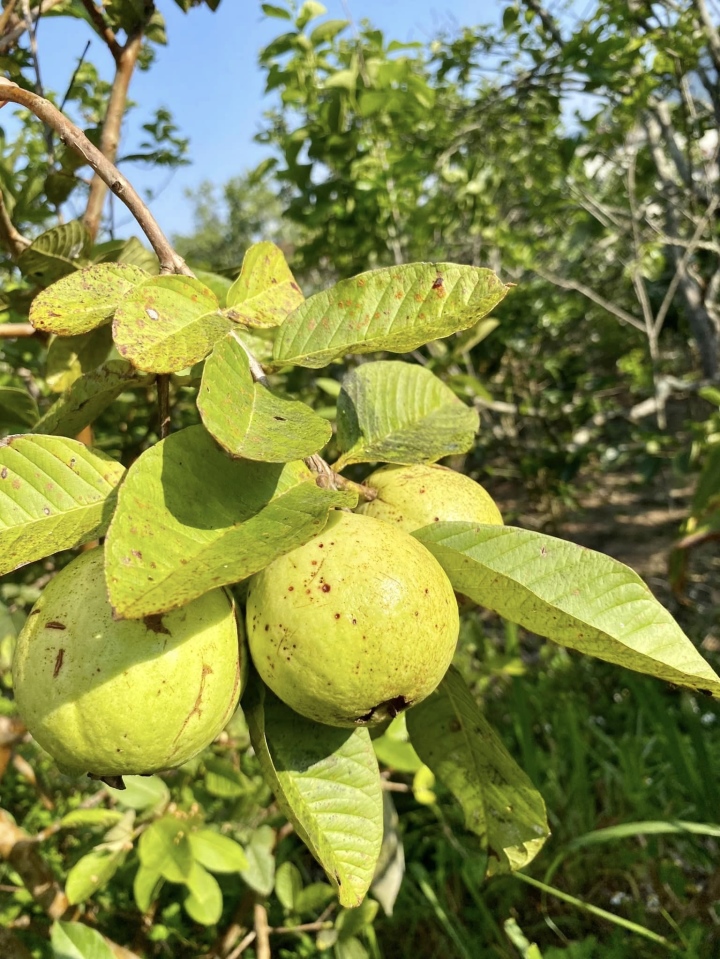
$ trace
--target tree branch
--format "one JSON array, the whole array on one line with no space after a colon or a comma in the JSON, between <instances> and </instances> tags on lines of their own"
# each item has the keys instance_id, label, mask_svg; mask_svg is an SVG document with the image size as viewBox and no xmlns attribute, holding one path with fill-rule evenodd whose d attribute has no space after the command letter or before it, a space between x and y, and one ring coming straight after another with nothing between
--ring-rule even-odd
<instances>
[{"instance_id":1,"label":"tree branch","mask_svg":"<svg viewBox=\"0 0 720 959\"><path fill-rule=\"evenodd\" d=\"M29 110L45 123L53 128L63 142L82 156L114 194L119 197L132 214L145 234L160 261L160 272L187 275L193 275L182 258L174 250L149 210L130 183L110 161L87 138L84 133L61 113L49 101L19 87L12 82L0 77L0 101L13 102Z\"/></svg>"},{"instance_id":2,"label":"tree branch","mask_svg":"<svg viewBox=\"0 0 720 959\"><path fill-rule=\"evenodd\" d=\"M16 261L21 253L30 245L31 241L26 238L17 230L13 224L6 206L2 191L0 188L0 242L4 248L8 251L13 261Z\"/></svg>"},{"instance_id":3,"label":"tree branch","mask_svg":"<svg viewBox=\"0 0 720 959\"><path fill-rule=\"evenodd\" d=\"M7 27L12 23L11 29L6 30L0 38L0 54L7 53L27 30L29 25L24 18L20 18L15 15L8 19ZM45 0L37 7L37 16L40 17L53 8L65 0Z\"/></svg>"},{"instance_id":4,"label":"tree branch","mask_svg":"<svg viewBox=\"0 0 720 959\"><path fill-rule=\"evenodd\" d=\"M103 125L100 142L100 151L112 164L116 159L121 127L127 104L127 96L130 82L142 45L142 33L129 39L125 47L121 48L117 61L117 67ZM86 209L83 221L92 239L95 240L99 230L104 202L107 194L108 184L97 171L92 181Z\"/></svg>"},{"instance_id":5,"label":"tree branch","mask_svg":"<svg viewBox=\"0 0 720 959\"><path fill-rule=\"evenodd\" d=\"M118 42L112 29L106 21L102 10L95 5L92 0L81 0L83 6L87 12L92 23L97 33L105 42L116 63L119 63L123 48Z\"/></svg>"},{"instance_id":6,"label":"tree branch","mask_svg":"<svg viewBox=\"0 0 720 959\"><path fill-rule=\"evenodd\" d=\"M29 323L2 323L0 326L0 339L28 338L35 335L38 331Z\"/></svg>"},{"instance_id":7,"label":"tree branch","mask_svg":"<svg viewBox=\"0 0 720 959\"><path fill-rule=\"evenodd\" d=\"M539 269L534 269L538 276L563 289L576 291L617 317L622 322L627 324L644 333L646 332L644 324L634 316L623 309L607 300L590 288L578 282L566 279Z\"/></svg>"},{"instance_id":8,"label":"tree branch","mask_svg":"<svg viewBox=\"0 0 720 959\"><path fill-rule=\"evenodd\" d=\"M704 29L708 44L709 51L716 70L720 73L720 37L711 17L708 9L705 0L693 0L696 9Z\"/></svg>"}]
</instances>

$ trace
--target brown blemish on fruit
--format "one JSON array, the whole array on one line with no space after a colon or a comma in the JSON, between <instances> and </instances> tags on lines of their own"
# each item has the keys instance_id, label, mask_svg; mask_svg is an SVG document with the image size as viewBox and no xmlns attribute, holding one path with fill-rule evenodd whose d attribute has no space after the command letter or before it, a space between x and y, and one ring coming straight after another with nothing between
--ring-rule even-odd
<instances>
[{"instance_id":1,"label":"brown blemish on fruit","mask_svg":"<svg viewBox=\"0 0 720 959\"><path fill-rule=\"evenodd\" d=\"M63 664L64 656L64 649L60 648L58 651L55 662L53 673L53 678L57 678L58 675Z\"/></svg>"},{"instance_id":2,"label":"brown blemish on fruit","mask_svg":"<svg viewBox=\"0 0 720 959\"><path fill-rule=\"evenodd\" d=\"M331 587L328 583L323 583L321 587L321 590L326 593L330 592L331 591Z\"/></svg>"},{"instance_id":3,"label":"brown blemish on fruit","mask_svg":"<svg viewBox=\"0 0 720 959\"><path fill-rule=\"evenodd\" d=\"M334 616L335 619L338 620L340 619L341 615L340 613L335 613Z\"/></svg>"},{"instance_id":4,"label":"brown blemish on fruit","mask_svg":"<svg viewBox=\"0 0 720 959\"><path fill-rule=\"evenodd\" d=\"M288 588L289 593L290 592L294 591L294 586L290 585Z\"/></svg>"},{"instance_id":5,"label":"brown blemish on fruit","mask_svg":"<svg viewBox=\"0 0 720 959\"><path fill-rule=\"evenodd\" d=\"M2 479L6 479L8 474L8 471L6 467L2 467L4 468L0 471L0 478Z\"/></svg>"},{"instance_id":6,"label":"brown blemish on fruit","mask_svg":"<svg viewBox=\"0 0 720 959\"><path fill-rule=\"evenodd\" d=\"M200 718L202 714L201 705L207 676L213 673L212 667L203 662L198 693L194 705L184 720L179 731L174 738L173 745L175 746L177 743L192 717L197 714Z\"/></svg>"},{"instance_id":7,"label":"brown blemish on fruit","mask_svg":"<svg viewBox=\"0 0 720 959\"><path fill-rule=\"evenodd\" d=\"M45 624L45 628L50 629L60 630L64 630L68 627L58 621L50 621Z\"/></svg>"},{"instance_id":8,"label":"brown blemish on fruit","mask_svg":"<svg viewBox=\"0 0 720 959\"><path fill-rule=\"evenodd\" d=\"M381 721L387 718L394 718L413 704L408 701L402 695L383 702L372 708L365 714L355 719L354 721L356 725L365 725L376 719Z\"/></svg>"},{"instance_id":9,"label":"brown blemish on fruit","mask_svg":"<svg viewBox=\"0 0 720 959\"><path fill-rule=\"evenodd\" d=\"M132 549L131 553L134 557L140 561L142 561L142 553L140 550L136 550Z\"/></svg>"},{"instance_id":10,"label":"brown blemish on fruit","mask_svg":"<svg viewBox=\"0 0 720 959\"><path fill-rule=\"evenodd\" d=\"M169 629L164 625L162 614L152 614L143 618L143 622L147 629L157 634L172 635Z\"/></svg>"}]
</instances>

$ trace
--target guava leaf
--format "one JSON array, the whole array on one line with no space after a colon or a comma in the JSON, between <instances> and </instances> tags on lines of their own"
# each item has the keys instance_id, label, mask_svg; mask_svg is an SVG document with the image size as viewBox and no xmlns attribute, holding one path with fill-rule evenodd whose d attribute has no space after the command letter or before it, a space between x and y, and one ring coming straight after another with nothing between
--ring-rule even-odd
<instances>
[{"instance_id":1,"label":"guava leaf","mask_svg":"<svg viewBox=\"0 0 720 959\"><path fill-rule=\"evenodd\" d=\"M213 272L197 269L192 269L196 277L200 281L215 294L221 307L226 304L227 294L233 283L230 278Z\"/></svg>"},{"instance_id":2,"label":"guava leaf","mask_svg":"<svg viewBox=\"0 0 720 959\"><path fill-rule=\"evenodd\" d=\"M51 927L51 942L54 959L116 959L110 947L99 932L82 923L57 921Z\"/></svg>"},{"instance_id":3,"label":"guava leaf","mask_svg":"<svg viewBox=\"0 0 720 959\"><path fill-rule=\"evenodd\" d=\"M140 864L135 875L133 883L133 894L137 907L143 913L147 912L155 898L163 882L163 879L160 873L150 868Z\"/></svg>"},{"instance_id":4,"label":"guava leaf","mask_svg":"<svg viewBox=\"0 0 720 959\"><path fill-rule=\"evenodd\" d=\"M214 756L208 758L204 761L205 771L205 787L210 795L225 799L238 797L248 791L248 782L244 776L229 760Z\"/></svg>"},{"instance_id":5,"label":"guava leaf","mask_svg":"<svg viewBox=\"0 0 720 959\"><path fill-rule=\"evenodd\" d=\"M118 506L105 543L106 574L111 602L121 617L138 618L176 608L216 587L238 582L268 565L272 560L306 542L324 528L330 507L355 506L356 496L317 487L313 474L301 463L267 464L232 459L219 449L204 428L197 425L171 435L142 454L130 468L120 491Z\"/></svg>"},{"instance_id":6,"label":"guava leaf","mask_svg":"<svg viewBox=\"0 0 720 959\"><path fill-rule=\"evenodd\" d=\"M156 820L141 834L138 846L138 853L141 864L146 868L160 874L163 878L176 883L185 883L195 863L188 835L188 823L173 816L166 816Z\"/></svg>"},{"instance_id":7,"label":"guava leaf","mask_svg":"<svg viewBox=\"0 0 720 959\"><path fill-rule=\"evenodd\" d=\"M0 427L32 426L39 417L39 413L36 402L23 388L4 386L0 388Z\"/></svg>"},{"instance_id":8,"label":"guava leaf","mask_svg":"<svg viewBox=\"0 0 720 959\"><path fill-rule=\"evenodd\" d=\"M66 883L66 894L71 905L75 905L86 900L110 881L122 864L126 856L126 850L114 850L98 848L93 850L78 861L68 872Z\"/></svg>"},{"instance_id":9,"label":"guava leaf","mask_svg":"<svg viewBox=\"0 0 720 959\"><path fill-rule=\"evenodd\" d=\"M277 394L261 384L253 382L246 349L231 333L218 343L205 364L197 405L206 428L231 455L264 462L285 462L310 456L324 447L332 435L331 425L304 403Z\"/></svg>"},{"instance_id":10,"label":"guava leaf","mask_svg":"<svg viewBox=\"0 0 720 959\"><path fill-rule=\"evenodd\" d=\"M195 862L187 880L187 884L190 894L183 903L185 909L192 919L201 924L207 926L217 923L222 915L223 899L222 892L215 878L202 867L199 863Z\"/></svg>"},{"instance_id":11,"label":"guava leaf","mask_svg":"<svg viewBox=\"0 0 720 959\"><path fill-rule=\"evenodd\" d=\"M274 357L277 365L291 364L312 368L319 368L348 353L358 354L381 351L405 353L433 340L472 326L502 300L508 289L491 270L446 263L417 263L370 271L340 282L334 286L309 298L290 315L280 328L275 344Z\"/></svg>"},{"instance_id":12,"label":"guava leaf","mask_svg":"<svg viewBox=\"0 0 720 959\"><path fill-rule=\"evenodd\" d=\"M608 556L544 534L513 528L456 522L434 524L412 533L430 550L443 567L455 590L507 619L557 643L601 659L679 685L707 691L720 698L720 679L698 652L674 620L633 570Z\"/></svg>"},{"instance_id":13,"label":"guava leaf","mask_svg":"<svg viewBox=\"0 0 720 959\"><path fill-rule=\"evenodd\" d=\"M114 810L102 808L92 808L86 809L78 808L65 815L60 821L61 828L92 827L107 828L116 824L123 818L123 814L118 810Z\"/></svg>"},{"instance_id":14,"label":"guava leaf","mask_svg":"<svg viewBox=\"0 0 720 959\"><path fill-rule=\"evenodd\" d=\"M75 436L86 426L91 423L122 393L129 389L148 385L153 379L153 375L141 373L125 360L111 360L75 380L65 392L46 412L35 424L35 433Z\"/></svg>"},{"instance_id":15,"label":"guava leaf","mask_svg":"<svg viewBox=\"0 0 720 959\"><path fill-rule=\"evenodd\" d=\"M65 336L76 335L88 332L110 321L118 305L133 288L147 279L146 273L137 267L125 264L103 263L72 272L38 294L30 305L29 320L38 329Z\"/></svg>"},{"instance_id":16,"label":"guava leaf","mask_svg":"<svg viewBox=\"0 0 720 959\"><path fill-rule=\"evenodd\" d=\"M72 548L104 534L115 506L115 490L125 471L123 466L102 453L71 439L33 435L11 437L0 442L0 575L61 550Z\"/></svg>"},{"instance_id":17,"label":"guava leaf","mask_svg":"<svg viewBox=\"0 0 720 959\"><path fill-rule=\"evenodd\" d=\"M39 286L46 286L67 275L75 272L83 264L82 260L87 254L91 245L91 239L87 230L80 221L74 220L68 223L55 227L36 238L29 247L18 256L17 265L21 272Z\"/></svg>"},{"instance_id":18,"label":"guava leaf","mask_svg":"<svg viewBox=\"0 0 720 959\"><path fill-rule=\"evenodd\" d=\"M148 249L137 237L133 236L124 241L109 241L105 244L96 244L93 250L94 259L96 263L105 262L114 262L136 266L143 270L147 275L159 275L159 262L155 253Z\"/></svg>"},{"instance_id":19,"label":"guava leaf","mask_svg":"<svg viewBox=\"0 0 720 959\"><path fill-rule=\"evenodd\" d=\"M379 361L364 364L349 372L344 378L337 406L337 442L343 453L334 467L339 471L351 463L378 462L401 464L432 463L447 455L464 452L471 448L479 425L479 416L476 410L465 405L439 378L423 367L398 361Z\"/></svg>"},{"instance_id":20,"label":"guava leaf","mask_svg":"<svg viewBox=\"0 0 720 959\"><path fill-rule=\"evenodd\" d=\"M265 328L279 326L293 310L304 301L304 297L280 249L271 242L265 241L252 245L245 254L240 274L227 293L225 315L234 322L253 327Z\"/></svg>"},{"instance_id":21,"label":"guava leaf","mask_svg":"<svg viewBox=\"0 0 720 959\"><path fill-rule=\"evenodd\" d=\"M218 873L228 873L241 872L248 867L247 857L242 846L232 838L221 834L209 828L205 828L189 834L189 839L194 859L206 869Z\"/></svg>"},{"instance_id":22,"label":"guava leaf","mask_svg":"<svg viewBox=\"0 0 720 959\"><path fill-rule=\"evenodd\" d=\"M109 794L117 804L128 809L139 810L156 810L167 805L170 799L170 793L165 781L155 774L151 776L124 776L124 783L125 787L122 791L108 786Z\"/></svg>"},{"instance_id":23,"label":"guava leaf","mask_svg":"<svg viewBox=\"0 0 720 959\"><path fill-rule=\"evenodd\" d=\"M274 886L275 870L275 857L273 852L276 840L275 832L270 826L264 825L253 831L250 841L246 848L247 866L242 872L243 879L251 888L263 896L269 896Z\"/></svg>"},{"instance_id":24,"label":"guava leaf","mask_svg":"<svg viewBox=\"0 0 720 959\"><path fill-rule=\"evenodd\" d=\"M312 722L290 710L255 677L244 696L243 709L247 718L253 745L266 781L274 793L279 804L336 889L341 905L349 907L360 905L372 881L382 842L382 794L377 763L367 728L341 729Z\"/></svg>"},{"instance_id":25,"label":"guava leaf","mask_svg":"<svg viewBox=\"0 0 720 959\"><path fill-rule=\"evenodd\" d=\"M107 358L112 348L112 331L109 323L87 333L71 336L54 337L50 343L46 358L46 382L53 392L61 393L68 389L79 377L101 365Z\"/></svg>"},{"instance_id":26,"label":"guava leaf","mask_svg":"<svg viewBox=\"0 0 720 959\"><path fill-rule=\"evenodd\" d=\"M210 352L216 341L231 329L232 323L220 315L218 300L214 293L197 279L179 275L163 275L148 279L125 298L116 311L113 323L113 336L119 353L139 369L150 372L171 373L186 369L202 359Z\"/></svg>"},{"instance_id":27,"label":"guava leaf","mask_svg":"<svg viewBox=\"0 0 720 959\"><path fill-rule=\"evenodd\" d=\"M383 841L371 888L372 895L379 903L386 915L392 916L394 905L401 887L405 871L405 857L401 834L398 829L399 818L389 792L383 792Z\"/></svg>"},{"instance_id":28,"label":"guava leaf","mask_svg":"<svg viewBox=\"0 0 720 959\"><path fill-rule=\"evenodd\" d=\"M274 890L279 901L288 912L293 911L298 898L303 888L303 880L301 872L295 864L289 861L285 861L278 868L276 872Z\"/></svg>"},{"instance_id":29,"label":"guava leaf","mask_svg":"<svg viewBox=\"0 0 720 959\"><path fill-rule=\"evenodd\" d=\"M453 666L436 691L407 713L406 718L411 741L422 760L449 789L462 806L467 829L477 834L494 855L490 860L489 873L512 871L523 868L537 855L549 834L543 799L530 780L509 754L498 735L482 714L461 675Z\"/></svg>"}]
</instances>

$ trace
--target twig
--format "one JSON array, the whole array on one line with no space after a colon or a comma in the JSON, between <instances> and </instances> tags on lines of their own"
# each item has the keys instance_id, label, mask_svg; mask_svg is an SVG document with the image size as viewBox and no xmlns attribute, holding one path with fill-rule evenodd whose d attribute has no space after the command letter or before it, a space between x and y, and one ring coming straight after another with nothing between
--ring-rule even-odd
<instances>
[{"instance_id":1,"label":"twig","mask_svg":"<svg viewBox=\"0 0 720 959\"><path fill-rule=\"evenodd\" d=\"M119 44L113 31L105 19L102 11L90 0L81 0L83 6L87 12L96 31L105 42L116 63L119 63L123 48Z\"/></svg>"},{"instance_id":2,"label":"twig","mask_svg":"<svg viewBox=\"0 0 720 959\"><path fill-rule=\"evenodd\" d=\"M260 902L256 902L254 906L254 925L257 941L256 955L257 959L272 959L271 955L267 911L265 905Z\"/></svg>"},{"instance_id":3,"label":"twig","mask_svg":"<svg viewBox=\"0 0 720 959\"><path fill-rule=\"evenodd\" d=\"M130 38L125 46L121 48L117 60L117 66L100 138L100 153L111 163L115 163L120 136L121 127L127 104L127 98L130 81L142 46L143 36L141 32ZM112 187L100 171L96 170L91 185L83 221L92 239L95 239L98 233L108 186Z\"/></svg>"},{"instance_id":4,"label":"twig","mask_svg":"<svg viewBox=\"0 0 720 959\"><path fill-rule=\"evenodd\" d=\"M55 108L50 102L6 79L0 77L0 100L15 103L29 110L54 129L62 141L82 156L114 194L120 198L132 214L145 234L160 261L160 273L175 273L189 276L193 275L183 259L176 253L147 207L130 183L99 149L92 144L80 129Z\"/></svg>"},{"instance_id":5,"label":"twig","mask_svg":"<svg viewBox=\"0 0 720 959\"><path fill-rule=\"evenodd\" d=\"M238 944L226 958L227 959L237 959L256 938L256 932L252 929Z\"/></svg>"},{"instance_id":6,"label":"twig","mask_svg":"<svg viewBox=\"0 0 720 959\"><path fill-rule=\"evenodd\" d=\"M27 323L5 323L0 325L0 339L9 338L25 338L34 336L37 332L31 324Z\"/></svg>"},{"instance_id":7,"label":"twig","mask_svg":"<svg viewBox=\"0 0 720 959\"><path fill-rule=\"evenodd\" d=\"M39 96L44 96L40 67L39 63L35 22L30 7L29 0L21 0L21 4L24 18L27 24L27 30L29 35L31 55L36 78L35 89ZM38 18L41 14L38 11Z\"/></svg>"},{"instance_id":8,"label":"twig","mask_svg":"<svg viewBox=\"0 0 720 959\"><path fill-rule=\"evenodd\" d=\"M159 413L159 433L160 439L165 439L169 435L171 424L169 394L170 376L167 374L158 374L157 379L158 411Z\"/></svg>"},{"instance_id":9,"label":"twig","mask_svg":"<svg viewBox=\"0 0 720 959\"><path fill-rule=\"evenodd\" d=\"M63 111L71 92L77 76L84 62L91 45L91 40L88 40L82 53L78 60L77 64L68 84L64 95L59 107L59 111Z\"/></svg>"},{"instance_id":10,"label":"twig","mask_svg":"<svg viewBox=\"0 0 720 959\"><path fill-rule=\"evenodd\" d=\"M0 37L3 34L13 14L14 8L18 0L10 0L0 16Z\"/></svg>"},{"instance_id":11,"label":"twig","mask_svg":"<svg viewBox=\"0 0 720 959\"><path fill-rule=\"evenodd\" d=\"M317 920L312 922L289 927L274 927L269 929L270 934L281 934L285 935L289 934L307 932L316 932L333 927L333 922Z\"/></svg>"},{"instance_id":12,"label":"twig","mask_svg":"<svg viewBox=\"0 0 720 959\"><path fill-rule=\"evenodd\" d=\"M19 256L32 242L21 235L12 222L6 206L2 190L0 188L0 242L9 252L13 260L17 260Z\"/></svg>"},{"instance_id":13,"label":"twig","mask_svg":"<svg viewBox=\"0 0 720 959\"><path fill-rule=\"evenodd\" d=\"M563 278L551 273L536 269L535 271L540 277L561 288L578 292L615 316L623 322L645 333L645 325L634 316L623 309L607 300L595 291L581 283Z\"/></svg>"},{"instance_id":14,"label":"twig","mask_svg":"<svg viewBox=\"0 0 720 959\"><path fill-rule=\"evenodd\" d=\"M3 24L3 34L0 38L0 54L7 53L15 44L20 37L25 33L29 26L25 19L14 16L8 17L8 21ZM46 0L37 7L37 17L41 16L66 0ZM12 20L14 24L10 29L6 29L9 25Z\"/></svg>"}]
</instances>

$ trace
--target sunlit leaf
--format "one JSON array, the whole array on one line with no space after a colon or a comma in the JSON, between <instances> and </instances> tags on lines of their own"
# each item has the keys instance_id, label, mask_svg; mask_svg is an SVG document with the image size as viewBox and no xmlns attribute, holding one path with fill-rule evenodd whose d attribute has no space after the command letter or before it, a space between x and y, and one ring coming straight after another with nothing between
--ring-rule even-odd
<instances>
[{"instance_id":1,"label":"sunlit leaf","mask_svg":"<svg viewBox=\"0 0 720 959\"><path fill-rule=\"evenodd\" d=\"M428 342L472 326L503 299L508 289L491 270L446 263L416 263L408 265L374 270L340 282L329 289L311 297L291 314L280 328L275 344L274 357L277 365L293 364L317 369L346 354L382 351L406 353Z\"/></svg>"},{"instance_id":2,"label":"sunlit leaf","mask_svg":"<svg viewBox=\"0 0 720 959\"><path fill-rule=\"evenodd\" d=\"M608 556L544 534L515 528L459 523L436 523L413 534L430 550L443 567L456 591L535 633L578 651L677 684L707 691L720 698L720 680L673 619L633 570Z\"/></svg>"},{"instance_id":3,"label":"sunlit leaf","mask_svg":"<svg viewBox=\"0 0 720 959\"><path fill-rule=\"evenodd\" d=\"M423 761L448 788L462 806L467 828L478 835L492 853L490 872L516 870L528 864L539 852L549 833L542 797L528 777L513 760L498 735L483 715L459 672L452 666L437 690L407 713L407 725L413 745Z\"/></svg>"},{"instance_id":4,"label":"sunlit leaf","mask_svg":"<svg viewBox=\"0 0 720 959\"><path fill-rule=\"evenodd\" d=\"M146 273L137 267L126 264L105 263L87 267L61 279L42 292L34 299L30 309L30 321L36 328L64 336L76 335L88 332L110 321L119 304L132 289L147 279Z\"/></svg>"},{"instance_id":5,"label":"sunlit leaf","mask_svg":"<svg viewBox=\"0 0 720 959\"><path fill-rule=\"evenodd\" d=\"M11 437L0 442L0 575L61 550L77 546L105 533L115 505L115 490L125 471L121 464L79 442L65 438L28 435Z\"/></svg>"},{"instance_id":6,"label":"sunlit leaf","mask_svg":"<svg viewBox=\"0 0 720 959\"><path fill-rule=\"evenodd\" d=\"M49 344L45 366L47 383L55 393L63 393L81 376L100 366L107 358L112 346L112 331L109 323L89 332L73 336L55 336Z\"/></svg>"},{"instance_id":7,"label":"sunlit leaf","mask_svg":"<svg viewBox=\"0 0 720 959\"><path fill-rule=\"evenodd\" d=\"M271 242L264 241L252 245L245 254L240 274L227 293L225 315L234 322L253 327L275 327L280 325L291 312L303 302L304 297L280 249Z\"/></svg>"},{"instance_id":8,"label":"sunlit leaf","mask_svg":"<svg viewBox=\"0 0 720 959\"><path fill-rule=\"evenodd\" d=\"M266 779L282 808L337 890L341 905L356 906L362 901L372 881L382 842L382 798L377 763L366 728L343 729L317 724L293 712L256 679L247 690L243 703L253 745Z\"/></svg>"},{"instance_id":9,"label":"sunlit leaf","mask_svg":"<svg viewBox=\"0 0 720 959\"><path fill-rule=\"evenodd\" d=\"M23 251L18 258L17 265L21 272L39 286L46 286L67 275L73 273L82 265L91 245L90 235L82 223L76 219L67 223L54 227L37 237L28 248Z\"/></svg>"},{"instance_id":10,"label":"sunlit leaf","mask_svg":"<svg viewBox=\"0 0 720 959\"><path fill-rule=\"evenodd\" d=\"M464 452L472 447L479 424L479 417L476 410L467 406L437 377L423 367L398 361L380 361L364 364L350 371L344 378L337 405L337 441L343 453L335 467L338 471L353 463L378 462L401 464L430 463L448 455Z\"/></svg>"}]
</instances>

